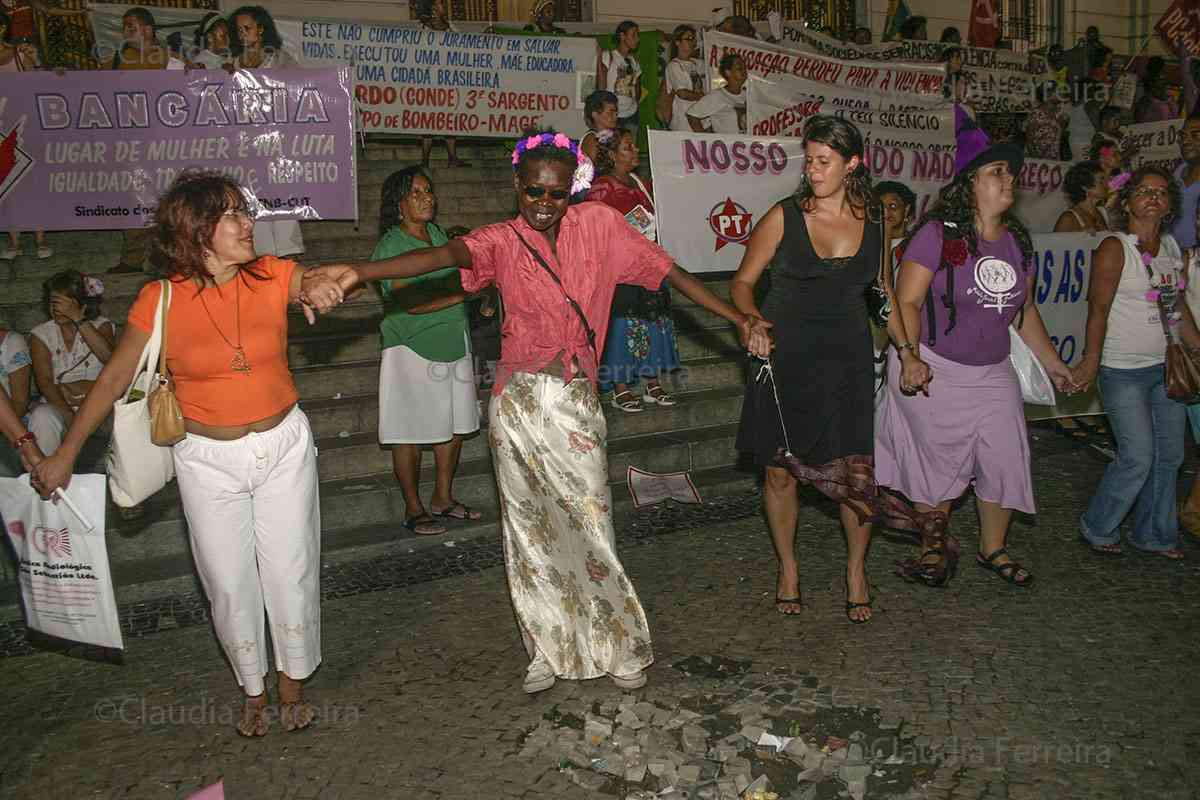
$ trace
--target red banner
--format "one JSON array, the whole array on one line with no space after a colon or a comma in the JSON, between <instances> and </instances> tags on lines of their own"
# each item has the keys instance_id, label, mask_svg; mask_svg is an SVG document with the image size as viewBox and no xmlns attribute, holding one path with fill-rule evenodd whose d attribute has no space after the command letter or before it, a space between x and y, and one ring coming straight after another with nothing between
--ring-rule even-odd
<instances>
[{"instance_id":1,"label":"red banner","mask_svg":"<svg viewBox=\"0 0 1200 800\"><path fill-rule=\"evenodd\" d=\"M1194 56L1200 55L1200 0L1174 0L1155 26L1155 30L1162 38L1171 52L1177 52L1182 45Z\"/></svg>"}]
</instances>

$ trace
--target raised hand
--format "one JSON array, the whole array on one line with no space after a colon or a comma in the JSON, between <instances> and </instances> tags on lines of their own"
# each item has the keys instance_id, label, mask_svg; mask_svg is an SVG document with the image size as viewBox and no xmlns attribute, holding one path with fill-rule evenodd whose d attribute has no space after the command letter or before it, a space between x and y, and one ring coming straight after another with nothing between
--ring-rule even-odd
<instances>
[{"instance_id":1,"label":"raised hand","mask_svg":"<svg viewBox=\"0 0 1200 800\"><path fill-rule=\"evenodd\" d=\"M52 315L60 315L76 323L82 322L85 315L83 306L74 299L65 295L55 293L51 296L50 303L50 311Z\"/></svg>"}]
</instances>

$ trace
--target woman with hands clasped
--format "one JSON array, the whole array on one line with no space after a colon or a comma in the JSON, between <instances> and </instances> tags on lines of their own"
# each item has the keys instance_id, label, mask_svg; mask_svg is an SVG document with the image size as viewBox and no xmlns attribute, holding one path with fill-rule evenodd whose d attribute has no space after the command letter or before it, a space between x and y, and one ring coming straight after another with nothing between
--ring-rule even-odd
<instances>
[{"instance_id":1,"label":"woman with hands clasped","mask_svg":"<svg viewBox=\"0 0 1200 800\"><path fill-rule=\"evenodd\" d=\"M794 541L799 511L796 475L778 460L783 447L820 476L808 482L837 501L847 541L846 614L852 623L866 623L872 612L865 560L874 513L843 491L849 472L869 469L873 444L873 346L862 292L880 272L882 241L881 211L872 194L862 136L854 125L830 115L809 118L804 134L805 172L796 194L775 205L755 227L730 290L735 307L752 319L765 319L774 326L773 371L769 380L752 380L748 385L737 442L738 449L752 452L757 466L765 469L764 507L779 565L775 604L782 615L799 615L802 606ZM906 382L924 384L929 369L914 358L898 314L891 314L888 333L902 350ZM757 327L748 349L759 359L771 358L773 349L764 325ZM761 310L755 304L754 289L768 264L772 264L772 285ZM882 282L890 297L890 277L885 270Z\"/></svg>"},{"instance_id":2,"label":"woman with hands clasped","mask_svg":"<svg viewBox=\"0 0 1200 800\"><path fill-rule=\"evenodd\" d=\"M1177 241L1166 230L1180 212L1181 189L1171 174L1153 165L1116 177L1111 183L1118 189L1112 235L1102 241L1093 258L1090 276L1085 351L1076 376L1082 388L1096 380L1117 446L1117 458L1109 464L1080 522L1082 539L1098 555L1121 555L1119 526L1133 509L1130 544L1138 550L1172 559L1182 559L1176 498L1178 471L1184 460L1187 406L1166 396L1164 367L1168 328L1189 347L1200 347L1200 335L1184 298L1187 272Z\"/></svg>"},{"instance_id":3,"label":"woman with hands clasped","mask_svg":"<svg viewBox=\"0 0 1200 800\"><path fill-rule=\"evenodd\" d=\"M287 260L254 254L252 219L240 186L218 173L185 171L160 198L154 216L151 262L171 283L165 359L188 434L173 447L173 460L197 572L210 602L216 635L246 696L237 731L244 736L263 736L269 728L264 677L270 670L263 613L265 606L279 678L279 717L285 730L298 730L312 723L315 711L302 700L302 682L320 665L320 519L314 439L287 364L287 306L304 296L321 311L334 307L344 294L332 279ZM123 334L80 407L58 451L35 467L32 484L45 497L69 483L81 447L133 381L139 359L154 329L162 284L156 280L143 287L130 310Z\"/></svg>"},{"instance_id":4,"label":"woman with hands clasped","mask_svg":"<svg viewBox=\"0 0 1200 800\"><path fill-rule=\"evenodd\" d=\"M876 414L875 471L879 483L905 495L921 510L949 512L951 504L973 483L981 525L977 564L1016 586L1028 586L1034 576L1009 556L1004 545L1013 510L1034 513L1029 447L1019 381L1010 361L1010 325L1018 333L1060 391L1074 390L1072 375L1055 350L1034 301L1033 251L1028 231L1012 211L1015 180L1024 159L1018 144L995 144L958 109L956 174L904 246L895 289L904 327L914 339L897 350L928 364L923 381L901 367L902 359L894 352L888 364L888 382ZM943 585L953 574L958 560L955 546L923 540L921 556L904 564L905 577L933 586Z\"/></svg>"}]
</instances>

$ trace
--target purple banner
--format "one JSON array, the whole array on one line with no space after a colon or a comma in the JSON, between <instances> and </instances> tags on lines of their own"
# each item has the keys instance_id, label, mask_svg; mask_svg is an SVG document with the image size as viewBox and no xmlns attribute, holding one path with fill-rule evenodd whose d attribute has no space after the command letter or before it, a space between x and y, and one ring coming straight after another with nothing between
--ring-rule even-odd
<instances>
[{"instance_id":1,"label":"purple banner","mask_svg":"<svg viewBox=\"0 0 1200 800\"><path fill-rule=\"evenodd\" d=\"M0 75L0 230L58 230L136 228L146 225L158 197L184 168L214 169L231 176L258 197L261 216L282 219L356 219L356 181L352 89L348 68L237 71L157 71L31 72Z\"/></svg>"}]
</instances>

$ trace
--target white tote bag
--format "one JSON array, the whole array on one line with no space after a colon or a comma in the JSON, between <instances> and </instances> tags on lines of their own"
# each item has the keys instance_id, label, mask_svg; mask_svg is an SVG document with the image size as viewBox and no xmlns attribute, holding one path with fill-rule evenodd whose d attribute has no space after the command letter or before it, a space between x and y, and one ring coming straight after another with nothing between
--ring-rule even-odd
<instances>
[{"instance_id":1,"label":"white tote bag","mask_svg":"<svg viewBox=\"0 0 1200 800\"><path fill-rule=\"evenodd\" d=\"M1013 327L1010 326L1010 361L1018 376L1023 401L1030 404L1051 406L1056 404L1054 387L1045 369Z\"/></svg>"},{"instance_id":2,"label":"white tote bag","mask_svg":"<svg viewBox=\"0 0 1200 800\"><path fill-rule=\"evenodd\" d=\"M148 400L149 393L158 385L160 377L157 373L167 311L170 305L171 289L170 280L160 280L162 289L155 316L154 329L140 356L134 379L124 396L114 405L113 434L107 457L107 468L113 500L120 507L131 507L140 503L164 487L174 476L172 448L156 446L150 439L151 421ZM132 400L135 389L139 394Z\"/></svg>"},{"instance_id":3,"label":"white tote bag","mask_svg":"<svg viewBox=\"0 0 1200 800\"><path fill-rule=\"evenodd\" d=\"M83 474L73 476L68 490L59 490L59 502L43 501L31 487L29 475L0 480L0 515L19 564L18 576L28 628L53 636L88 644L121 649L123 645L105 541L105 475Z\"/></svg>"}]
</instances>

